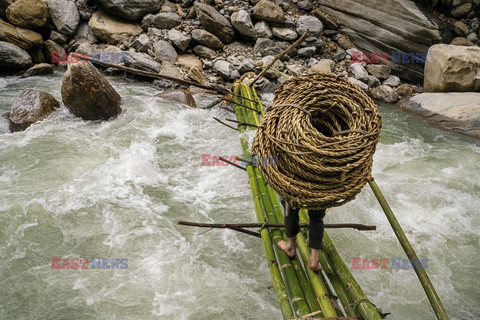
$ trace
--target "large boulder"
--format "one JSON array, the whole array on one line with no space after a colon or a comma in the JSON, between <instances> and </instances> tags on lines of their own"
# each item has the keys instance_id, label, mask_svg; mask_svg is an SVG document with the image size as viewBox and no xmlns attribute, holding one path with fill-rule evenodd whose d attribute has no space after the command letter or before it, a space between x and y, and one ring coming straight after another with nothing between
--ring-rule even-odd
<instances>
[{"instance_id":1,"label":"large boulder","mask_svg":"<svg viewBox=\"0 0 480 320\"><path fill-rule=\"evenodd\" d=\"M455 131L464 134L480 138L480 93L421 93L403 101L398 105L408 110L428 118L428 119L438 123L441 126Z\"/></svg>"},{"instance_id":2,"label":"large boulder","mask_svg":"<svg viewBox=\"0 0 480 320\"><path fill-rule=\"evenodd\" d=\"M285 14L282 8L273 2L268 0L262 0L256 4L253 9L253 15L256 19L276 23L280 23L280 24L285 22Z\"/></svg>"},{"instance_id":3,"label":"large boulder","mask_svg":"<svg viewBox=\"0 0 480 320\"><path fill-rule=\"evenodd\" d=\"M206 31L210 32L220 39L224 43L231 43L234 39L234 32L232 24L212 6L198 2L195 5L197 16L203 27Z\"/></svg>"},{"instance_id":4,"label":"large boulder","mask_svg":"<svg viewBox=\"0 0 480 320\"><path fill-rule=\"evenodd\" d=\"M424 83L424 92L453 92L480 91L480 47L458 46L439 44L431 47L428 52L427 58L427 62L425 66Z\"/></svg>"},{"instance_id":5,"label":"large boulder","mask_svg":"<svg viewBox=\"0 0 480 320\"><path fill-rule=\"evenodd\" d=\"M28 77L32 76L41 75L53 74L53 65L46 63L39 63L41 64L37 64L25 71L22 77Z\"/></svg>"},{"instance_id":6,"label":"large boulder","mask_svg":"<svg viewBox=\"0 0 480 320\"><path fill-rule=\"evenodd\" d=\"M32 60L30 56L26 51L15 45L4 41L0 41L0 66L9 68L18 69L26 69L32 65Z\"/></svg>"},{"instance_id":7,"label":"large boulder","mask_svg":"<svg viewBox=\"0 0 480 320\"><path fill-rule=\"evenodd\" d=\"M190 35L185 34L185 33L175 29L171 29L168 33L168 39L179 49L183 52L187 49L192 39L192 36Z\"/></svg>"},{"instance_id":8,"label":"large boulder","mask_svg":"<svg viewBox=\"0 0 480 320\"><path fill-rule=\"evenodd\" d=\"M114 14L120 17L130 20L137 20L149 13L158 12L164 0L100 0L100 4L109 12Z\"/></svg>"},{"instance_id":9,"label":"large boulder","mask_svg":"<svg viewBox=\"0 0 480 320\"><path fill-rule=\"evenodd\" d=\"M408 53L417 53L426 52L431 45L442 42L438 19L433 16L418 3L411 0L365 0L361 1L353 0L320 0L319 8L337 20L340 24L340 31L344 34L362 51L369 54L397 51ZM394 73L407 80L419 83L423 81L423 63L389 63Z\"/></svg>"},{"instance_id":10,"label":"large boulder","mask_svg":"<svg viewBox=\"0 0 480 320\"><path fill-rule=\"evenodd\" d=\"M38 91L31 89L27 89L14 98L9 115L10 129L11 132L23 131L32 124L36 122L44 119L60 105L58 101L51 95L45 92Z\"/></svg>"},{"instance_id":11,"label":"large boulder","mask_svg":"<svg viewBox=\"0 0 480 320\"><path fill-rule=\"evenodd\" d=\"M152 71L158 73L159 73L161 68L161 64L156 61L146 53L130 52L128 58L125 63L126 66L146 71Z\"/></svg>"},{"instance_id":12,"label":"large boulder","mask_svg":"<svg viewBox=\"0 0 480 320\"><path fill-rule=\"evenodd\" d=\"M9 6L6 10L6 15L9 21L16 25L20 27L27 28L31 28L42 27L46 23L48 16L48 10L47 6L43 1L33 0L18 0Z\"/></svg>"},{"instance_id":13,"label":"large boulder","mask_svg":"<svg viewBox=\"0 0 480 320\"><path fill-rule=\"evenodd\" d=\"M72 114L85 120L106 120L121 113L121 106L120 108L121 97L110 84L106 79L89 61L85 63L79 63L69 64L66 72L63 77L61 90L62 100L66 107Z\"/></svg>"},{"instance_id":14,"label":"large boulder","mask_svg":"<svg viewBox=\"0 0 480 320\"><path fill-rule=\"evenodd\" d=\"M46 0L48 7L50 15L55 26L60 33L67 35L71 35L75 33L77 27L80 20L80 16L77 9L75 2L71 0Z\"/></svg>"},{"instance_id":15,"label":"large boulder","mask_svg":"<svg viewBox=\"0 0 480 320\"><path fill-rule=\"evenodd\" d=\"M42 36L38 33L27 29L21 28L5 22L0 20L0 41L5 41L14 44L23 49L29 49L34 46L41 46L43 42Z\"/></svg>"},{"instance_id":16,"label":"large boulder","mask_svg":"<svg viewBox=\"0 0 480 320\"><path fill-rule=\"evenodd\" d=\"M126 21L123 21L120 19L110 15L103 12L95 12L89 21L89 25L92 30L98 38L110 44L120 44L125 41L128 41L135 36L141 33L142 29L140 24Z\"/></svg>"}]
</instances>

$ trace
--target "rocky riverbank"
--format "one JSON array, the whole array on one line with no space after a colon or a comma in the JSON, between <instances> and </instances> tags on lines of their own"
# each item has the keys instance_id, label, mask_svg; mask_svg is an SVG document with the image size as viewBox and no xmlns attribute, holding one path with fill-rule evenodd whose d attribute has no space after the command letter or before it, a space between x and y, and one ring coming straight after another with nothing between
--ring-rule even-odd
<instances>
[{"instance_id":1,"label":"rocky riverbank","mask_svg":"<svg viewBox=\"0 0 480 320\"><path fill-rule=\"evenodd\" d=\"M195 2L191 0L179 0L175 2L152 0L135 1L135 6L124 0L16 0L0 0L0 65L3 71L16 72L34 67L25 72L26 76L52 72L51 64L65 66L70 53L99 54L99 60L123 64L130 67L190 80L204 84L214 84L230 82L248 72L258 73L282 51L308 31L307 37L300 45L275 64L256 85L259 89L272 90L280 83L300 74L320 72L332 72L343 75L374 97L392 103L423 91L424 67L427 52L432 45L439 43L474 47L480 45L479 4L474 1L425 1L418 3L408 0L385 1L366 0L361 3L351 0L299 0L207 0ZM167 81L156 81L160 87L173 87L178 85ZM120 54L126 59L115 60Z\"/></svg>"}]
</instances>

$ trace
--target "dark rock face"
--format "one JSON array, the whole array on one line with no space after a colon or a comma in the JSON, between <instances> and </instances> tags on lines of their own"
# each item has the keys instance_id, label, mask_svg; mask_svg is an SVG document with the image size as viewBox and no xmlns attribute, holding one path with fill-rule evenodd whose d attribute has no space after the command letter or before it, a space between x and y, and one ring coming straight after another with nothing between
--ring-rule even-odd
<instances>
[{"instance_id":1,"label":"dark rock face","mask_svg":"<svg viewBox=\"0 0 480 320\"><path fill-rule=\"evenodd\" d=\"M217 37L224 43L231 43L234 39L234 32L233 27L230 22L213 7L209 5L201 3L196 3L195 5L198 18L202 25L205 30L213 34Z\"/></svg>"},{"instance_id":2,"label":"dark rock face","mask_svg":"<svg viewBox=\"0 0 480 320\"><path fill-rule=\"evenodd\" d=\"M23 131L32 124L36 122L44 119L59 106L59 102L54 97L47 93L38 91L31 89L27 89L21 93L14 99L9 116L10 128L11 132Z\"/></svg>"},{"instance_id":3,"label":"dark rock face","mask_svg":"<svg viewBox=\"0 0 480 320\"><path fill-rule=\"evenodd\" d=\"M21 69L30 67L32 64L32 60L30 56L26 51L15 45L4 41L0 41L0 66L5 67L13 68L17 68Z\"/></svg>"},{"instance_id":4,"label":"dark rock face","mask_svg":"<svg viewBox=\"0 0 480 320\"><path fill-rule=\"evenodd\" d=\"M442 42L439 26L435 19L421 9L414 1L408 0L386 1L380 5L378 0L364 0L360 2L353 0L322 0L319 7L323 11L338 20L342 26L339 30L350 38L359 50L369 53L400 51L407 53L414 53L427 52L430 45ZM393 72L407 80L419 83L423 81L423 64L418 63L402 64L391 64Z\"/></svg>"},{"instance_id":5,"label":"dark rock face","mask_svg":"<svg viewBox=\"0 0 480 320\"><path fill-rule=\"evenodd\" d=\"M63 78L61 87L62 101L70 112L76 116L86 120L106 120L121 113L121 106L120 108L121 97L114 89L100 72L89 62L79 63L69 64L68 69Z\"/></svg>"},{"instance_id":6,"label":"dark rock face","mask_svg":"<svg viewBox=\"0 0 480 320\"><path fill-rule=\"evenodd\" d=\"M164 1L162 0L100 0L100 4L109 12L126 19L131 20L137 20L149 13L158 12L160 8Z\"/></svg>"}]
</instances>

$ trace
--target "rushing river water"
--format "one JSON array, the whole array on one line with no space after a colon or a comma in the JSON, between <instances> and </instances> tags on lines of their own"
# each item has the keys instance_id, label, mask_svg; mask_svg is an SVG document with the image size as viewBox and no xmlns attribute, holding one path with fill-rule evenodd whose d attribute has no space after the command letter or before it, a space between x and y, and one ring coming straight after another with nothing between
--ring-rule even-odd
<instances>
[{"instance_id":1,"label":"rushing river water","mask_svg":"<svg viewBox=\"0 0 480 320\"><path fill-rule=\"evenodd\" d=\"M224 111L183 108L153 97L156 89L146 84L117 78L109 80L123 97L123 113L116 119L105 122L86 122L74 117L63 107L45 120L20 133L9 134L7 121L0 121L0 319L281 319L260 241L256 238L226 230L207 231L176 225L177 220L212 222L242 222L255 221L248 181L244 172L231 167L201 167L201 154L232 155L241 153L238 134L214 121L213 116L225 117ZM428 259L428 273L452 319L480 319L480 258L479 254L480 238L480 145L477 141L438 129L421 120L388 106L381 106L384 119L382 137L375 156L374 175L421 259ZM348 266L352 256L366 259L399 257L406 258L368 185L355 201L330 211L325 222L355 222L378 225L378 231L335 230L329 233ZM351 270L371 300L385 312L393 313L386 319L433 319L434 315L413 270L361 270ZM61 73L53 76L28 78L8 77L0 78L0 113L8 111L14 96L28 87L49 92L60 100ZM128 269L101 270L91 269L63 270L52 269L51 257L128 259Z\"/></svg>"}]
</instances>

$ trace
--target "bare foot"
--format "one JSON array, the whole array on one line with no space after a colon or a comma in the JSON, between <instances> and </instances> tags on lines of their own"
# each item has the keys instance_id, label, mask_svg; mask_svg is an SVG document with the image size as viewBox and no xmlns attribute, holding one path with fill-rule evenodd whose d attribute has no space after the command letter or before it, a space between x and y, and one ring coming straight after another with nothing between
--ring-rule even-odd
<instances>
[{"instance_id":1,"label":"bare foot","mask_svg":"<svg viewBox=\"0 0 480 320\"><path fill-rule=\"evenodd\" d=\"M310 261L310 269L313 271L321 271L322 269L321 265L320 265L318 260L316 261Z\"/></svg>"},{"instance_id":2,"label":"bare foot","mask_svg":"<svg viewBox=\"0 0 480 320\"><path fill-rule=\"evenodd\" d=\"M296 251L295 245L294 247L291 242L287 242L283 240L281 240L277 242L277 246L283 251L287 254L287 256L291 258L295 257Z\"/></svg>"},{"instance_id":3,"label":"bare foot","mask_svg":"<svg viewBox=\"0 0 480 320\"><path fill-rule=\"evenodd\" d=\"M313 249L312 247L311 251L310 260L310 269L314 271L321 271L322 269L321 265L319 263L319 259L318 255L319 251L318 249Z\"/></svg>"}]
</instances>

